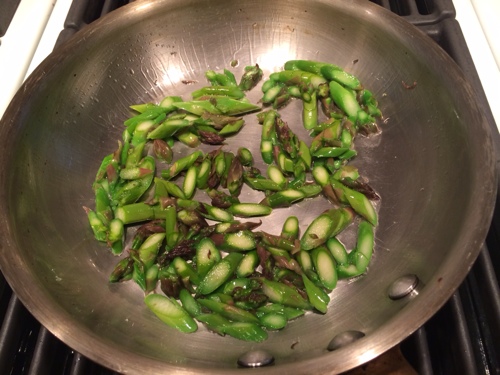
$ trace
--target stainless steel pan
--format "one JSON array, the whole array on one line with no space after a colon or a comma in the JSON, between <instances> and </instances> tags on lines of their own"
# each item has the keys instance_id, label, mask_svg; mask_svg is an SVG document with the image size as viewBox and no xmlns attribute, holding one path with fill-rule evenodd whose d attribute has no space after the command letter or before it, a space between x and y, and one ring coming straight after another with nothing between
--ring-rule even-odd
<instances>
[{"instance_id":1,"label":"stainless steel pan","mask_svg":"<svg viewBox=\"0 0 500 375\"><path fill-rule=\"evenodd\" d=\"M166 0L133 2L92 24L46 59L21 88L4 115L0 129L0 261L2 272L25 305L51 332L79 352L122 373L153 374L237 373L237 361L246 353L261 349L274 358L274 366L257 369L252 373L335 373L348 370L381 354L407 337L438 310L462 281L476 257L490 221L495 193L494 154L486 122L474 100L474 93L453 61L430 39L403 20L366 1L299 0L295 1ZM188 336L164 326L144 308L142 292L132 284L108 285L107 278L117 260L93 240L82 206L92 206L91 184L100 159L115 148L130 104L158 100L169 94L186 95L204 84L205 70L229 68L239 77L245 65L259 63L266 75L280 68L286 60L295 58L311 59L336 63L360 78L366 87L376 94L385 117L380 137L359 141L357 165L381 196L375 254L366 276L341 283L334 292L327 316L308 314L261 344L246 343L203 331ZM249 118L242 135L231 142L256 149L259 135L255 119ZM322 208L324 201L310 201L297 206L304 224ZM290 104L282 116L300 133L299 102ZM285 210L266 224L266 230L277 231L284 217L293 211ZM354 342L331 351L343 336ZM258 89L251 94L252 101L259 98ZM391 300L389 293L405 297ZM182 81L197 81L188 86Z\"/></svg>"}]
</instances>

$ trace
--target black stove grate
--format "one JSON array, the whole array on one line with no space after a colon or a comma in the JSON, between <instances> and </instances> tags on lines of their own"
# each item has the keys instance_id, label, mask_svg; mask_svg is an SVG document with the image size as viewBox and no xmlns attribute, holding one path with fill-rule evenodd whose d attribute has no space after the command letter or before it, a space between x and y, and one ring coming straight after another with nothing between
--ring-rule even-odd
<instances>
[{"instance_id":1,"label":"black stove grate","mask_svg":"<svg viewBox=\"0 0 500 375\"><path fill-rule=\"evenodd\" d=\"M401 344L402 353L421 375L451 375L455 374L480 375L500 375L500 367L500 252L500 207L498 203L493 221L485 244L474 266L464 282L445 305L423 326ZM93 362L71 349L56 338L29 313L12 291L1 274L0 277L0 374L19 375L112 375L116 373ZM478 76L459 25L455 18L455 11L451 0L370 0L375 3L388 9L420 28L441 46L460 66L476 91L478 100L484 111L495 135L495 147L500 150L498 132ZM133 0L102 0L90 1L74 0L57 43L62 43L87 24Z\"/></svg>"},{"instance_id":2,"label":"black stove grate","mask_svg":"<svg viewBox=\"0 0 500 375\"><path fill-rule=\"evenodd\" d=\"M20 0L2 0L0 3L0 37L3 37L6 33L9 26L20 3Z\"/></svg>"}]
</instances>

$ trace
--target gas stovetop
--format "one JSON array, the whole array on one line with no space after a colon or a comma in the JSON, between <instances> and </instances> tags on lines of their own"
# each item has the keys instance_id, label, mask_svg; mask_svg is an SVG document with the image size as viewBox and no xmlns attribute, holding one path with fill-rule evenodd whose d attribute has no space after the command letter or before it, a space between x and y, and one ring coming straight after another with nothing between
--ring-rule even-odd
<instances>
[{"instance_id":1,"label":"gas stovetop","mask_svg":"<svg viewBox=\"0 0 500 375\"><path fill-rule=\"evenodd\" d=\"M400 345L402 353L419 374L500 374L500 293L498 281L500 277L500 210L497 209L486 241L474 266L464 282L440 311L423 326ZM495 13L500 20L499 6L495 0L474 1L469 0L370 0L392 11L423 30L451 56L463 70L477 93L477 97L492 128L497 149L500 150L498 131L500 106L489 105L500 100L497 88L500 83L498 66L500 59L494 38L496 23L489 20ZM53 48L96 19L129 2L125 0L86 1L82 0L0 0L0 67L3 72L0 78L0 116L23 80ZM60 375L95 374L109 375L115 373L94 363L61 342L30 315L0 274L0 374ZM30 25L30 33L26 32L26 25Z\"/></svg>"}]
</instances>

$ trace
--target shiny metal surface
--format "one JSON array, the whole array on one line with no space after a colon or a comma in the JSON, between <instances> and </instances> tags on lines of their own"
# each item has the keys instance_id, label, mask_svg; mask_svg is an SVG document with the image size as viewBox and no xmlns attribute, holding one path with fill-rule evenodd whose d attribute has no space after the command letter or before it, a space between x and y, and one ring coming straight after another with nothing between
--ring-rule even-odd
<instances>
[{"instance_id":1,"label":"shiny metal surface","mask_svg":"<svg viewBox=\"0 0 500 375\"><path fill-rule=\"evenodd\" d=\"M270 373L318 374L342 372L372 359L404 339L439 309L466 275L478 253L490 220L496 183L493 152L485 120L475 104L473 92L452 60L427 37L394 15L366 1L188 1L137 1L116 11L87 28L44 61L19 91L3 117L0 129L0 268L16 293L36 318L60 339L89 358L126 374L205 374L238 372L237 359L252 350L263 350L274 357L274 366L251 369L253 374ZM326 316L310 314L293 322L284 331L272 333L266 342L254 345L202 331L188 336L164 326L144 307L142 292L132 284L109 285L106 280L117 259L94 241L81 206L93 205L91 185L101 158L115 148L130 104L158 100L170 94L186 95L204 84L204 70L229 68L231 60L238 60L238 66L230 69L238 76L246 65L259 63L267 75L293 57L333 62L359 77L378 98L385 117L382 135L371 139L359 139L357 165L382 197L374 257L367 276L339 283ZM299 204L295 211L285 208L265 223L266 230L277 232L286 216L297 213L304 227L326 204L316 199ZM407 274L415 274L424 286L413 298L389 299L388 290L395 280ZM228 149L241 145L257 150L259 129L252 115L240 135L231 140ZM359 331L365 336L332 352L327 347L334 337L346 331ZM283 110L283 118L302 136L298 101ZM256 89L248 96L255 102L260 96ZM192 85L184 85L183 80L198 81ZM178 147L178 155L190 151ZM417 84L410 90L404 84Z\"/></svg>"}]
</instances>

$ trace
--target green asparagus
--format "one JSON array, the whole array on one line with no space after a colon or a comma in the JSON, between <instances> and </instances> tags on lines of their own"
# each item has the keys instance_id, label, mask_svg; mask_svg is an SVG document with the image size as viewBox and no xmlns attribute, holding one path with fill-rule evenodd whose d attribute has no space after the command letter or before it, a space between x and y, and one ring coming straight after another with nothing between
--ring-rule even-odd
<instances>
[{"instance_id":1,"label":"green asparagus","mask_svg":"<svg viewBox=\"0 0 500 375\"><path fill-rule=\"evenodd\" d=\"M92 233L96 239L109 247L112 254L122 256L109 276L110 283L132 280L144 291L146 306L167 325L186 333L195 332L201 323L214 332L241 340L259 342L267 338L267 330L283 330L290 321L310 311L326 314L330 300L330 291L337 287L339 279L357 276L367 272L374 251L375 229L378 222L376 206L371 202L380 198L349 161L358 155L354 147L357 134L370 135L380 132L376 121L382 114L373 93L363 87L360 80L337 65L307 60L290 60L284 64L284 70L272 73L262 84L262 106L250 103L245 94L258 85L264 74L258 64L246 66L239 82L230 70L204 72L209 85L193 91L189 101L177 96L167 96L157 104L148 102L129 106L136 114L124 122L125 129L115 151L105 156L99 166L92 185L95 201L95 208L84 208ZM241 221L237 219L272 215L273 211L315 198L320 194L333 204L307 224L304 233L300 233L300 217L290 216L284 219L279 235L256 229L263 221ZM246 115L255 111L261 128L259 161L246 146L230 151L230 138L244 129ZM278 110L294 100L302 101L302 126L310 135L310 141L301 139L284 120ZM337 236L353 223L358 223L356 247L349 251ZM197 150L177 158L178 142L195 149L201 142L213 148L210 152ZM249 202L244 199L247 187L264 196L259 202ZM256 168L262 160L266 169L263 173Z\"/></svg>"}]
</instances>

